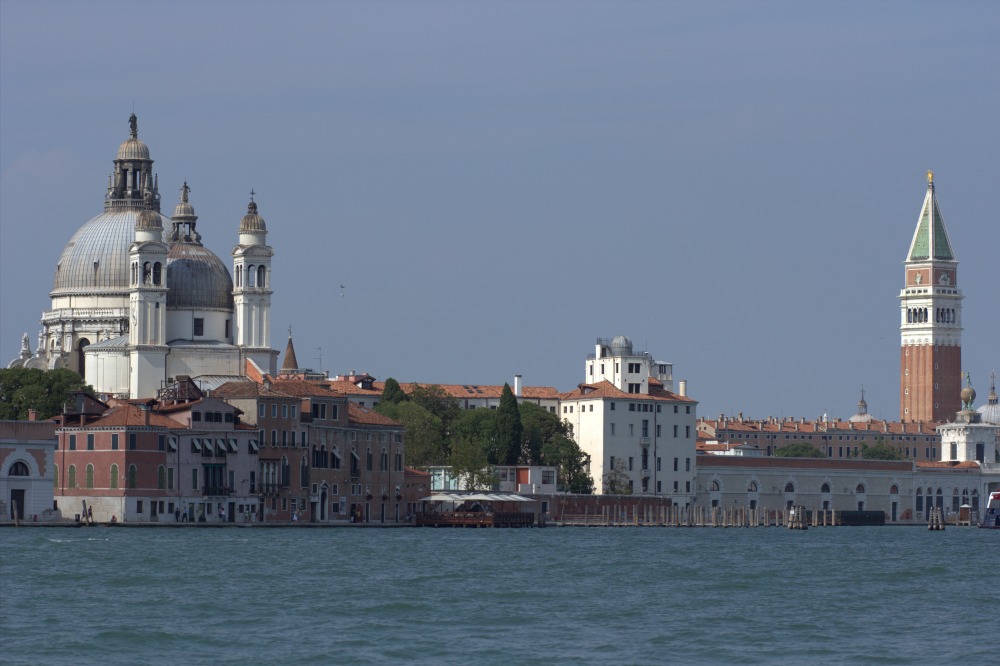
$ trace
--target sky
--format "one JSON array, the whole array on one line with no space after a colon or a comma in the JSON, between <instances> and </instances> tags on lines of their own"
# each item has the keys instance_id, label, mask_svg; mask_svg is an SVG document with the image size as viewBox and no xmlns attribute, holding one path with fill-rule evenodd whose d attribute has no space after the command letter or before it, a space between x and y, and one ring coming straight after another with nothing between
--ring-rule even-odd
<instances>
[{"instance_id":1,"label":"sky","mask_svg":"<svg viewBox=\"0 0 1000 666\"><path fill-rule=\"evenodd\" d=\"M851 416L863 385L870 414L896 420L899 407L899 295L905 255L920 212L929 168L958 261L963 300L963 362L984 402L990 370L999 368L1000 2L862 2L71 2L0 0L0 362L16 357L23 331L34 344L59 255L74 231L102 211L107 178L133 108L159 177L163 213L169 216L186 179L204 243L228 264L252 187L273 248L272 346L283 351L291 326L299 364L337 374L354 370L406 382L501 385L521 373L525 385L569 390L584 380L585 359L599 337L626 335L685 380L701 415Z\"/></svg>"}]
</instances>

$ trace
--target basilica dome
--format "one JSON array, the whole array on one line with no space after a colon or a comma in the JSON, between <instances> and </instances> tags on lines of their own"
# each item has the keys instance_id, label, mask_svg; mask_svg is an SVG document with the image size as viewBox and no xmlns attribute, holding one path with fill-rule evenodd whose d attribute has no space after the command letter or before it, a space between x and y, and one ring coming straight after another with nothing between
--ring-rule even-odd
<instances>
[{"instance_id":1,"label":"basilica dome","mask_svg":"<svg viewBox=\"0 0 1000 666\"><path fill-rule=\"evenodd\" d=\"M199 244L182 242L176 242L171 244L168 256L167 269L167 307L173 309L212 309L233 310L233 282L226 266L212 251Z\"/></svg>"},{"instance_id":2,"label":"basilica dome","mask_svg":"<svg viewBox=\"0 0 1000 666\"><path fill-rule=\"evenodd\" d=\"M65 246L56 267L52 296L87 293L127 293L129 286L129 248L134 240L136 223L141 211L134 209L117 209L100 214L80 227ZM158 213L154 213L160 216L161 226L168 226L170 221Z\"/></svg>"}]
</instances>

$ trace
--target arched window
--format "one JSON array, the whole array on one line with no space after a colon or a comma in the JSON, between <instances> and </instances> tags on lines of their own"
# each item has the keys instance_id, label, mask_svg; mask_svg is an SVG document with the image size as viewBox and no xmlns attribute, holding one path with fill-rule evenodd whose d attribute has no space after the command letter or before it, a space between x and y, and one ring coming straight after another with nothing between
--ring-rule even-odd
<instances>
[{"instance_id":1,"label":"arched window","mask_svg":"<svg viewBox=\"0 0 1000 666\"><path fill-rule=\"evenodd\" d=\"M863 494L865 493L865 489L864 485L859 483L856 487L856 493L859 494Z\"/></svg>"},{"instance_id":2,"label":"arched window","mask_svg":"<svg viewBox=\"0 0 1000 666\"><path fill-rule=\"evenodd\" d=\"M153 285L160 285L162 276L162 267L160 262L156 262L153 266Z\"/></svg>"},{"instance_id":3,"label":"arched window","mask_svg":"<svg viewBox=\"0 0 1000 666\"><path fill-rule=\"evenodd\" d=\"M242 265L237 265L234 272L235 283L237 288L242 287L242 279L243 269Z\"/></svg>"},{"instance_id":4,"label":"arched window","mask_svg":"<svg viewBox=\"0 0 1000 666\"><path fill-rule=\"evenodd\" d=\"M152 272L151 265L148 261L143 264L143 283L150 284L152 280Z\"/></svg>"},{"instance_id":5,"label":"arched window","mask_svg":"<svg viewBox=\"0 0 1000 666\"><path fill-rule=\"evenodd\" d=\"M117 464L112 464L110 470L110 489L118 489L119 485L119 468Z\"/></svg>"},{"instance_id":6,"label":"arched window","mask_svg":"<svg viewBox=\"0 0 1000 666\"><path fill-rule=\"evenodd\" d=\"M127 487L133 489L137 488L137 470L136 465L130 465L128 470Z\"/></svg>"},{"instance_id":7,"label":"arched window","mask_svg":"<svg viewBox=\"0 0 1000 666\"><path fill-rule=\"evenodd\" d=\"M255 287L255 278L256 274L255 267L251 264L247 269L247 287Z\"/></svg>"},{"instance_id":8,"label":"arched window","mask_svg":"<svg viewBox=\"0 0 1000 666\"><path fill-rule=\"evenodd\" d=\"M971 502L972 510L978 512L979 510L979 495L978 490L974 488L971 494Z\"/></svg>"},{"instance_id":9,"label":"arched window","mask_svg":"<svg viewBox=\"0 0 1000 666\"><path fill-rule=\"evenodd\" d=\"M86 468L86 488L90 489L94 488L94 464L88 464Z\"/></svg>"},{"instance_id":10,"label":"arched window","mask_svg":"<svg viewBox=\"0 0 1000 666\"><path fill-rule=\"evenodd\" d=\"M309 482L309 475L307 457L303 455L300 462L300 485L303 487L307 487Z\"/></svg>"},{"instance_id":11,"label":"arched window","mask_svg":"<svg viewBox=\"0 0 1000 666\"><path fill-rule=\"evenodd\" d=\"M896 495L899 493L898 486L894 484L894 485L891 486L890 490L890 494L892 495Z\"/></svg>"},{"instance_id":12,"label":"arched window","mask_svg":"<svg viewBox=\"0 0 1000 666\"><path fill-rule=\"evenodd\" d=\"M16 461L10 468L8 474L10 476L29 476L30 472L27 464L22 461Z\"/></svg>"},{"instance_id":13,"label":"arched window","mask_svg":"<svg viewBox=\"0 0 1000 666\"><path fill-rule=\"evenodd\" d=\"M821 487L821 492L825 494L830 494L831 490L829 483L823 483Z\"/></svg>"},{"instance_id":14,"label":"arched window","mask_svg":"<svg viewBox=\"0 0 1000 666\"><path fill-rule=\"evenodd\" d=\"M290 483L290 466L288 461L287 456L283 456L281 462L280 480L280 484L287 487Z\"/></svg>"},{"instance_id":15,"label":"arched window","mask_svg":"<svg viewBox=\"0 0 1000 666\"><path fill-rule=\"evenodd\" d=\"M157 488L161 490L166 489L166 474L164 466L160 465L157 471Z\"/></svg>"},{"instance_id":16,"label":"arched window","mask_svg":"<svg viewBox=\"0 0 1000 666\"><path fill-rule=\"evenodd\" d=\"M395 471L399 472L403 471L402 454L397 448L394 456L395 460Z\"/></svg>"},{"instance_id":17,"label":"arched window","mask_svg":"<svg viewBox=\"0 0 1000 666\"><path fill-rule=\"evenodd\" d=\"M720 485L718 481L717 480L713 480L710 485L709 490L713 492L717 492L720 491Z\"/></svg>"},{"instance_id":18,"label":"arched window","mask_svg":"<svg viewBox=\"0 0 1000 666\"><path fill-rule=\"evenodd\" d=\"M388 455L387 450L383 447L380 457L380 471L388 471Z\"/></svg>"},{"instance_id":19,"label":"arched window","mask_svg":"<svg viewBox=\"0 0 1000 666\"><path fill-rule=\"evenodd\" d=\"M332 449L330 453L330 468L337 470L341 469L341 459L336 449Z\"/></svg>"},{"instance_id":20,"label":"arched window","mask_svg":"<svg viewBox=\"0 0 1000 666\"><path fill-rule=\"evenodd\" d=\"M795 492L793 483L789 482L785 484L784 491L786 493L793 493Z\"/></svg>"},{"instance_id":21,"label":"arched window","mask_svg":"<svg viewBox=\"0 0 1000 666\"><path fill-rule=\"evenodd\" d=\"M261 288L266 287L266 267L262 265L257 268L257 286Z\"/></svg>"},{"instance_id":22,"label":"arched window","mask_svg":"<svg viewBox=\"0 0 1000 666\"><path fill-rule=\"evenodd\" d=\"M747 490L748 492L753 493L758 492L758 486L756 482L754 481L750 481L748 485Z\"/></svg>"},{"instance_id":23,"label":"arched window","mask_svg":"<svg viewBox=\"0 0 1000 666\"><path fill-rule=\"evenodd\" d=\"M71 464L68 469L68 484L67 484L69 488L76 488L76 466Z\"/></svg>"},{"instance_id":24,"label":"arched window","mask_svg":"<svg viewBox=\"0 0 1000 666\"><path fill-rule=\"evenodd\" d=\"M369 447L366 452L366 471L373 471L373 456L372 452Z\"/></svg>"}]
</instances>

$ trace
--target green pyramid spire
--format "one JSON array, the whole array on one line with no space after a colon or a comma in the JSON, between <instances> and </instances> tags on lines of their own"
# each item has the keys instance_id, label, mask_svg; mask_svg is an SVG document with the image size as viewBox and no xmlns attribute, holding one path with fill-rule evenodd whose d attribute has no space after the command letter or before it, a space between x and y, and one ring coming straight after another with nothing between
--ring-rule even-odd
<instances>
[{"instance_id":1,"label":"green pyramid spire","mask_svg":"<svg viewBox=\"0 0 1000 666\"><path fill-rule=\"evenodd\" d=\"M907 257L907 261L945 260L954 261L954 253L937 202L933 182L933 173L928 171L928 186L917 227Z\"/></svg>"}]
</instances>

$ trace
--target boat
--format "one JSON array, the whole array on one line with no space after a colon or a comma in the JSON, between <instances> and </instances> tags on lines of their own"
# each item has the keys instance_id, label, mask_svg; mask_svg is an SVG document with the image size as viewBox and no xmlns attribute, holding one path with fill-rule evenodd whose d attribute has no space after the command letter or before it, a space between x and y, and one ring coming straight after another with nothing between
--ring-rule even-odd
<instances>
[{"instance_id":1,"label":"boat","mask_svg":"<svg viewBox=\"0 0 1000 666\"><path fill-rule=\"evenodd\" d=\"M983 517L979 527L989 529L1000 529L1000 491L993 491L989 495Z\"/></svg>"}]
</instances>

